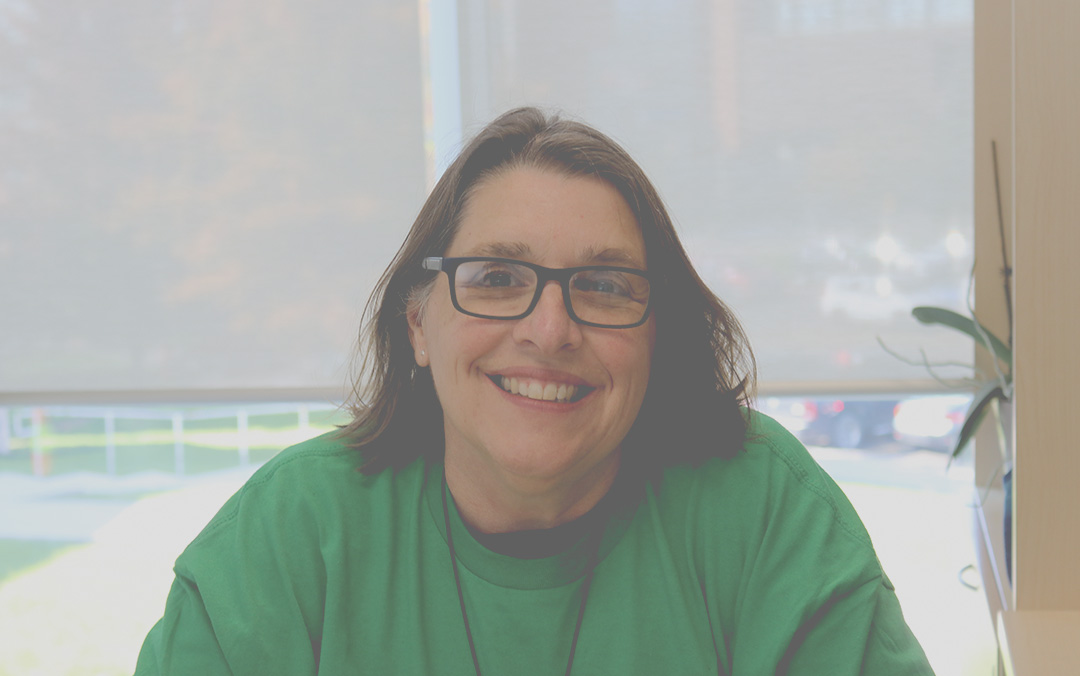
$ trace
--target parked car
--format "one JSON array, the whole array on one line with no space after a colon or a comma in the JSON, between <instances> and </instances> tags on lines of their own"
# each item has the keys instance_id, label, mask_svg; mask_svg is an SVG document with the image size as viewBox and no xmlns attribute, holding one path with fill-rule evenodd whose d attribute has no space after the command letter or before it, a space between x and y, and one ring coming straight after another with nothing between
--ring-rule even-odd
<instances>
[{"instance_id":1,"label":"parked car","mask_svg":"<svg viewBox=\"0 0 1080 676\"><path fill-rule=\"evenodd\" d=\"M951 394L947 395L932 395L907 399L899 404L893 419L893 438L909 446L950 453L955 444L972 397L966 394Z\"/></svg>"},{"instance_id":2,"label":"parked car","mask_svg":"<svg viewBox=\"0 0 1080 676\"><path fill-rule=\"evenodd\" d=\"M893 431L893 413L899 401L892 399L872 399L851 398L847 399L819 399L806 402L808 423L799 438L806 444L847 448L860 448L890 438Z\"/></svg>"},{"instance_id":3,"label":"parked car","mask_svg":"<svg viewBox=\"0 0 1080 676\"><path fill-rule=\"evenodd\" d=\"M895 399L851 398L833 398L811 399L788 397L775 397L764 400L762 410L776 419L805 444L846 448L861 448L893 437L893 411L899 402Z\"/></svg>"}]
</instances>

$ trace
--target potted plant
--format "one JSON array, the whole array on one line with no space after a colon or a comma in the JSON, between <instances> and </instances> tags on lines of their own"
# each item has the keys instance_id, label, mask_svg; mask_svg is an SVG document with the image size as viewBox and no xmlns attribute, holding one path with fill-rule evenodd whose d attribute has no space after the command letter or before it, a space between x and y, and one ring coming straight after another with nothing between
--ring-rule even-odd
<instances>
[{"instance_id":1,"label":"potted plant","mask_svg":"<svg viewBox=\"0 0 1080 676\"><path fill-rule=\"evenodd\" d=\"M915 307L911 313L919 323L947 327L968 336L987 350L992 357L993 374L976 374L976 378L967 382L974 390L974 396L964 416L959 433L950 454L950 462L963 452L975 435L989 410L993 409L1002 451L1002 481L1005 500L1004 517L1004 543L1011 543L1011 513L1012 491L1011 439L1003 424L1012 420L1009 411L1013 395L1013 354L1011 280L1012 271L1005 246L1005 228L1002 214L997 162L996 143L992 141L992 148L1002 262L1001 271L1009 332L1006 342L1002 340L977 320L973 308L969 305L970 317L945 308L926 306ZM1004 550L1007 575L1011 581L1011 547L1007 545ZM932 365L924 356L922 363L936 380L942 380L933 373ZM885 347L887 351L907 362L911 362Z\"/></svg>"},{"instance_id":2,"label":"potted plant","mask_svg":"<svg viewBox=\"0 0 1080 676\"><path fill-rule=\"evenodd\" d=\"M995 377L978 381L972 401L964 417L959 434L951 452L951 458L958 456L971 440L991 405L1012 402L1012 348L974 319L944 308L923 306L912 309L912 315L923 324L945 326L969 336L978 344L983 345L995 359Z\"/></svg>"}]
</instances>

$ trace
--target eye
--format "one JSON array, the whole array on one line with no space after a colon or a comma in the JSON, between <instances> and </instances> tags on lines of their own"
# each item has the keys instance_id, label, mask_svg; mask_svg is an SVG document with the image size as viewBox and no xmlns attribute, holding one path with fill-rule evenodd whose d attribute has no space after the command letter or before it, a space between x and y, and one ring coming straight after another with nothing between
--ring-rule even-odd
<instances>
[{"instance_id":1,"label":"eye","mask_svg":"<svg viewBox=\"0 0 1080 676\"><path fill-rule=\"evenodd\" d=\"M645 276L634 271L605 268L583 270L571 278L571 301L579 315L583 313L590 314L602 308L609 310L623 310L647 306L649 295L649 283ZM615 317L603 316L589 321L605 322L617 324L623 323L624 317Z\"/></svg>"},{"instance_id":2,"label":"eye","mask_svg":"<svg viewBox=\"0 0 1080 676\"><path fill-rule=\"evenodd\" d=\"M609 294L616 294L620 292L620 289L614 283L609 280L592 280L582 285L585 288L594 292Z\"/></svg>"},{"instance_id":3,"label":"eye","mask_svg":"<svg viewBox=\"0 0 1080 676\"><path fill-rule=\"evenodd\" d=\"M574 288L579 291L587 293L616 296L632 296L630 285L618 273L604 272L594 272L587 275L580 275L574 278Z\"/></svg>"},{"instance_id":4,"label":"eye","mask_svg":"<svg viewBox=\"0 0 1080 676\"><path fill-rule=\"evenodd\" d=\"M515 285L513 276L507 270L493 270L484 273L481 279L477 283L484 286L493 287L507 287Z\"/></svg>"},{"instance_id":5,"label":"eye","mask_svg":"<svg viewBox=\"0 0 1080 676\"><path fill-rule=\"evenodd\" d=\"M529 268L501 262L485 261L471 261L460 266L457 273L458 285L478 289L516 288L530 286L533 282L532 272Z\"/></svg>"}]
</instances>

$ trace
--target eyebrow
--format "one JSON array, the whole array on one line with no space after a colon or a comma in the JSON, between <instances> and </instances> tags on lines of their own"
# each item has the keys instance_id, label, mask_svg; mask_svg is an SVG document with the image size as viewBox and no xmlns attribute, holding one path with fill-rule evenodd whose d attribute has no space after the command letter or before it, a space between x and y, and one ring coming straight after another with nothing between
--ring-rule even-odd
<instances>
[{"instance_id":1,"label":"eyebrow","mask_svg":"<svg viewBox=\"0 0 1080 676\"><path fill-rule=\"evenodd\" d=\"M644 269L643 261L626 251L616 247L610 247L600 250L590 246L583 249L580 258L586 264L613 265ZM473 251L471 255L527 260L532 252L531 248L527 243L519 242L496 242L483 245Z\"/></svg>"},{"instance_id":2,"label":"eyebrow","mask_svg":"<svg viewBox=\"0 0 1080 676\"><path fill-rule=\"evenodd\" d=\"M598 251L591 247L587 247L583 253L583 260L598 264L618 265L643 269L644 267L644 261L640 260L635 256L624 250L619 248L608 248Z\"/></svg>"},{"instance_id":3,"label":"eyebrow","mask_svg":"<svg viewBox=\"0 0 1080 676\"><path fill-rule=\"evenodd\" d=\"M496 242L483 245L475 250L473 255L480 256L522 259L526 258L531 252L530 246L522 242Z\"/></svg>"}]
</instances>

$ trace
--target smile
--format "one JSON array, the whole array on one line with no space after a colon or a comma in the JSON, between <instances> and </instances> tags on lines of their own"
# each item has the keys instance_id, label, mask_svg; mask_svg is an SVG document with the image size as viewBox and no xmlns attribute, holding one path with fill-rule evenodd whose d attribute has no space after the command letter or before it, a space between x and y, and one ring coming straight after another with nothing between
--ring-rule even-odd
<instances>
[{"instance_id":1,"label":"smile","mask_svg":"<svg viewBox=\"0 0 1080 676\"><path fill-rule=\"evenodd\" d=\"M581 399L595 388L570 384L523 378L500 376L489 376L494 383L509 393L535 400L550 401L561 403L572 403Z\"/></svg>"}]
</instances>

